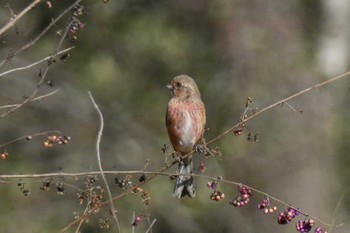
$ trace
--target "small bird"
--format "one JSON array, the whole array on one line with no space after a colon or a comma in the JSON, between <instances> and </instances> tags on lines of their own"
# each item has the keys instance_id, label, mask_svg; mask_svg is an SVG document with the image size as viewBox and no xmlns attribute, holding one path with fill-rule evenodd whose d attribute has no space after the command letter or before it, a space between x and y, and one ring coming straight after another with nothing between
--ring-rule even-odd
<instances>
[{"instance_id":1,"label":"small bird","mask_svg":"<svg viewBox=\"0 0 350 233\"><path fill-rule=\"evenodd\" d=\"M192 198L195 197L196 193L193 183L193 178L191 175L193 172L193 165L192 156L182 157L192 151L194 147L201 138L203 134L206 121L205 107L201 99L201 96L198 88L194 80L190 77L186 75L177 75L167 86L171 91L172 97L167 106L166 125L170 141L174 149L179 155L180 160L178 168L179 170L179 174L176 181L173 193L174 197L180 198L186 195Z\"/></svg>"}]
</instances>

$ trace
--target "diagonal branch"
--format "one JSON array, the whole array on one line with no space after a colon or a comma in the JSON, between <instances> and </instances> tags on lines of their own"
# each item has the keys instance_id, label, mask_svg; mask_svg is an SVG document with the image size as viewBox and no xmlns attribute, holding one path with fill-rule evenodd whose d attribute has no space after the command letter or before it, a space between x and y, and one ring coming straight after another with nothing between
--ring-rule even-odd
<instances>
[{"instance_id":1,"label":"diagonal branch","mask_svg":"<svg viewBox=\"0 0 350 233\"><path fill-rule=\"evenodd\" d=\"M14 52L10 54L4 59L0 62L0 67L2 67L7 61L15 56L21 52L31 47L48 32L50 28L51 28L65 15L78 4L83 0L77 0L60 14L57 18L53 19L52 21L41 33L28 43L19 49Z\"/></svg>"},{"instance_id":2,"label":"diagonal branch","mask_svg":"<svg viewBox=\"0 0 350 233\"><path fill-rule=\"evenodd\" d=\"M70 22L66 27L64 34L61 37L54 55L51 56L51 59L49 59L48 64L45 69L43 73L41 74L40 75L41 78L36 87L30 96L25 99L22 103L10 109L4 113L0 115L0 119L3 118L9 114L12 113L22 107L33 99L35 98L35 96L39 90L39 89L46 78L47 75L49 70L55 59L54 59L57 55L63 42L66 37L70 26L72 22L71 20Z\"/></svg>"},{"instance_id":3,"label":"diagonal branch","mask_svg":"<svg viewBox=\"0 0 350 233\"><path fill-rule=\"evenodd\" d=\"M27 139L27 141L29 136L31 137L31 138L39 136L46 135L52 133L56 133L61 134L61 132L56 130L49 130L51 131L46 131L42 132L29 135L21 136L22 137L17 138L0 145L0 148L3 148L8 145L19 141L22 140Z\"/></svg>"},{"instance_id":4,"label":"diagonal branch","mask_svg":"<svg viewBox=\"0 0 350 233\"><path fill-rule=\"evenodd\" d=\"M56 89L56 90L46 94L36 97L30 100L29 102L40 100L55 94L59 91L60 91L60 89ZM8 104L10 105L6 105L0 106L0 109L7 108L13 108L18 106L21 104Z\"/></svg>"},{"instance_id":5,"label":"diagonal branch","mask_svg":"<svg viewBox=\"0 0 350 233\"><path fill-rule=\"evenodd\" d=\"M105 185L107 192L109 200L108 202L109 202L111 210L111 213L112 215L117 228L117 232L120 232L120 229L118 220L112 197L111 191L110 190L109 185L105 177L102 166L100 152L100 143L104 126L104 123L103 116L91 93L89 91L88 93L90 98L99 116L100 123L100 127L97 138L96 145L96 153L97 157L98 165L102 179Z\"/></svg>"},{"instance_id":6,"label":"diagonal branch","mask_svg":"<svg viewBox=\"0 0 350 233\"><path fill-rule=\"evenodd\" d=\"M52 59L53 56L51 55L40 60L26 66L16 68L6 71L2 73L0 73L0 77L4 76L10 73L17 71L28 69L41 63L49 60ZM74 46L73 46L66 49L60 51L55 54L55 55L59 55L67 52L75 48Z\"/></svg>"},{"instance_id":7,"label":"diagonal branch","mask_svg":"<svg viewBox=\"0 0 350 233\"><path fill-rule=\"evenodd\" d=\"M29 11L35 7L41 0L35 0L30 4L23 10L14 18L13 19L11 18L9 22L0 29L0 36L10 28L15 25L15 23Z\"/></svg>"}]
</instances>

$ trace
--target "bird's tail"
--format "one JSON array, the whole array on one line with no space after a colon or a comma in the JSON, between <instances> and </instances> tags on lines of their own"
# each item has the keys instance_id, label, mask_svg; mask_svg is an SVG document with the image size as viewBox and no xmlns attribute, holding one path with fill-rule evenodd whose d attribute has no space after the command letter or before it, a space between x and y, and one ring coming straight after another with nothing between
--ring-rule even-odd
<instances>
[{"instance_id":1,"label":"bird's tail","mask_svg":"<svg viewBox=\"0 0 350 233\"><path fill-rule=\"evenodd\" d=\"M196 193L195 186L194 188L193 182L193 178L191 175L193 172L193 164L192 157L189 162L185 163L184 161L180 161L179 164L178 171L179 169L179 174L176 180L175 187L174 186L173 196L179 198L183 197L183 196L187 195L192 198L195 197Z\"/></svg>"}]
</instances>

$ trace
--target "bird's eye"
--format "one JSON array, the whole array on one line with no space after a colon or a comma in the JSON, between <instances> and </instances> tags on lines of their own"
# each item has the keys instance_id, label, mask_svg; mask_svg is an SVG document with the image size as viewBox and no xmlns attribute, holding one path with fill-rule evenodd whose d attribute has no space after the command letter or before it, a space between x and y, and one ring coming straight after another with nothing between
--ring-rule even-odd
<instances>
[{"instance_id":1,"label":"bird's eye","mask_svg":"<svg viewBox=\"0 0 350 233\"><path fill-rule=\"evenodd\" d=\"M182 86L183 85L179 82L176 82L175 84L177 88L181 88Z\"/></svg>"}]
</instances>

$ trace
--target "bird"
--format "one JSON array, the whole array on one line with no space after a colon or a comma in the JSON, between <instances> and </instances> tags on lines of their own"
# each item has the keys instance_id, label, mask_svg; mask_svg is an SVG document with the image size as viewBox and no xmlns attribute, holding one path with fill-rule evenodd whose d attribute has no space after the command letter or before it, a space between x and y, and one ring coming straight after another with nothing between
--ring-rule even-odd
<instances>
[{"instance_id":1,"label":"bird","mask_svg":"<svg viewBox=\"0 0 350 233\"><path fill-rule=\"evenodd\" d=\"M167 105L166 120L166 126L169 138L174 150L179 156L178 175L176 179L173 195L175 197L180 198L186 195L192 198L196 196L196 190L193 181L193 163L191 155L186 157L185 155L192 151L194 147L203 136L206 122L206 113L204 104L201 99L201 95L195 81L187 75L183 74L173 78L167 86L167 88L171 90L172 97Z\"/></svg>"}]
</instances>

